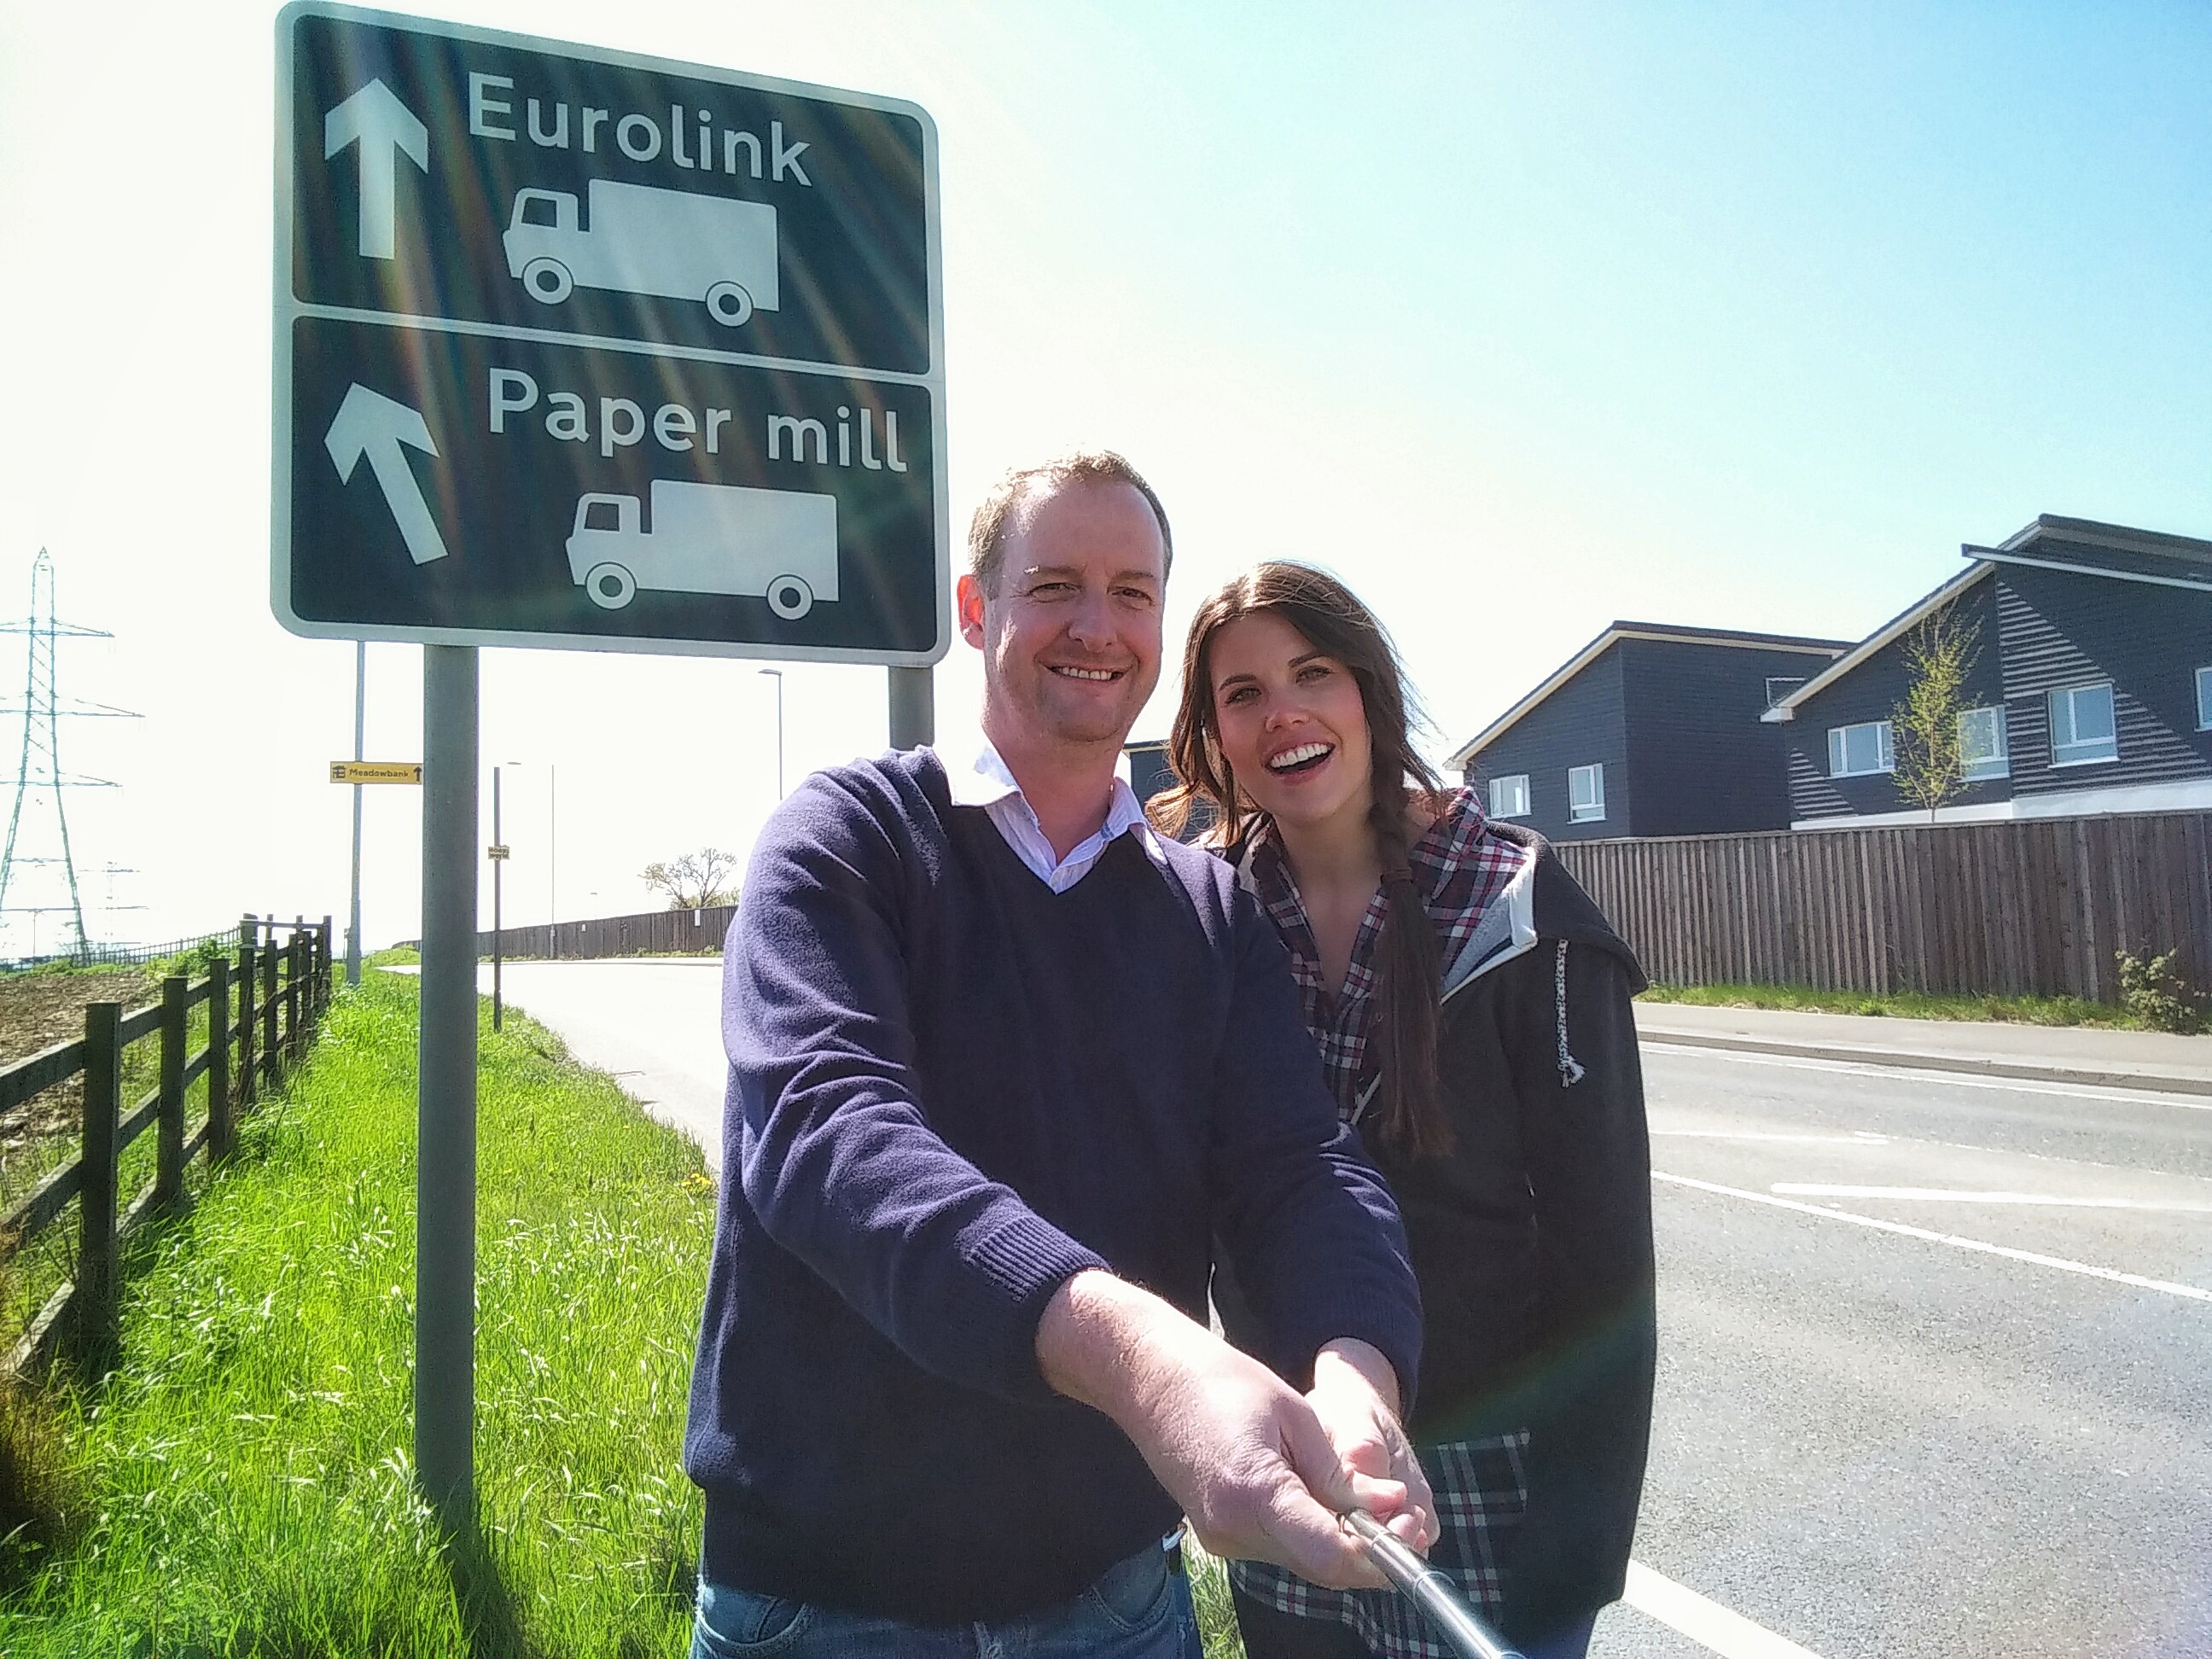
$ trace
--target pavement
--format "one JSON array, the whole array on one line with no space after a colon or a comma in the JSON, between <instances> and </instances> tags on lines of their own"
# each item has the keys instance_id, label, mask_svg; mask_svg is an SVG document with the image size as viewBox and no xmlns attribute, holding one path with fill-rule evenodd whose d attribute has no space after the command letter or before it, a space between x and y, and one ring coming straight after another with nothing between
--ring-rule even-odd
<instances>
[{"instance_id":1,"label":"pavement","mask_svg":"<svg viewBox=\"0 0 2212 1659\"><path fill-rule=\"evenodd\" d=\"M1635 1006L1639 1033L1644 1041L2014 1079L2212 1096L2212 1036L2006 1023L1929 1020L1639 1001Z\"/></svg>"}]
</instances>

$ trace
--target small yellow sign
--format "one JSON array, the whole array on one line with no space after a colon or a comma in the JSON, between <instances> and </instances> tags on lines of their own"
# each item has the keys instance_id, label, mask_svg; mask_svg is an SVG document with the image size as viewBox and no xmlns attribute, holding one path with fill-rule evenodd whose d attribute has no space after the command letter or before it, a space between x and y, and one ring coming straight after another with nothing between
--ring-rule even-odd
<instances>
[{"instance_id":1,"label":"small yellow sign","mask_svg":"<svg viewBox=\"0 0 2212 1659\"><path fill-rule=\"evenodd\" d=\"M504 860L510 857L511 850L508 846L502 844L493 844L487 848L487 854L489 859L495 860Z\"/></svg>"},{"instance_id":2,"label":"small yellow sign","mask_svg":"<svg viewBox=\"0 0 2212 1659\"><path fill-rule=\"evenodd\" d=\"M334 761L330 763L330 781L335 783L356 784L404 784L420 785L422 781L422 765L418 763L396 763L359 761Z\"/></svg>"}]
</instances>

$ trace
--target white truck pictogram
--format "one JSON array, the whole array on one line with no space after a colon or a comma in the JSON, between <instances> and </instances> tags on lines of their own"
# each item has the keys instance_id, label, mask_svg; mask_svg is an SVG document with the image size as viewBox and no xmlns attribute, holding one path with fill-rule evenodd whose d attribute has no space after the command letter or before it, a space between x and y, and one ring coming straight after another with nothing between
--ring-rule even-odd
<instances>
[{"instance_id":1,"label":"white truck pictogram","mask_svg":"<svg viewBox=\"0 0 2212 1659\"><path fill-rule=\"evenodd\" d=\"M824 494L770 490L656 479L650 485L652 526L648 532L641 522L641 501L635 495L590 493L580 497L566 549L572 575L595 605L609 611L624 608L639 589L765 598L776 616L788 621L804 617L817 603L839 599L836 497Z\"/></svg>"},{"instance_id":2,"label":"white truck pictogram","mask_svg":"<svg viewBox=\"0 0 2212 1659\"><path fill-rule=\"evenodd\" d=\"M588 185L589 228L580 228L576 195L529 187L518 191L502 244L509 270L540 302L556 306L568 299L576 286L703 302L713 319L727 327L741 326L758 310L779 309L777 210L766 204L594 179Z\"/></svg>"}]
</instances>

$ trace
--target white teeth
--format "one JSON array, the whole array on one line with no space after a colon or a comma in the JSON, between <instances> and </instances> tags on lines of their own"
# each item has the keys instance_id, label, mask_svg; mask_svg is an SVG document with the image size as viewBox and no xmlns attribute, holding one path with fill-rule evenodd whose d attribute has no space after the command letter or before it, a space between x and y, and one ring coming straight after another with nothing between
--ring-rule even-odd
<instances>
[{"instance_id":1,"label":"white teeth","mask_svg":"<svg viewBox=\"0 0 2212 1659\"><path fill-rule=\"evenodd\" d=\"M1333 752L1331 745L1320 743L1313 743L1291 749L1269 759L1267 763L1271 769L1280 770Z\"/></svg>"},{"instance_id":2,"label":"white teeth","mask_svg":"<svg viewBox=\"0 0 2212 1659\"><path fill-rule=\"evenodd\" d=\"M1109 681L1117 677L1112 671L1091 670L1064 665L1056 665L1053 671L1064 676L1094 681Z\"/></svg>"}]
</instances>

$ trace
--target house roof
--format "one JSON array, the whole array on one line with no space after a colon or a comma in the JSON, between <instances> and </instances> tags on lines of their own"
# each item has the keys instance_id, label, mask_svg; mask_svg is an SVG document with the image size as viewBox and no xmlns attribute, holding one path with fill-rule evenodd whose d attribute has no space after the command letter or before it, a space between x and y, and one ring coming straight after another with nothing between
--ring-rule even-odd
<instances>
[{"instance_id":1,"label":"house roof","mask_svg":"<svg viewBox=\"0 0 2212 1659\"><path fill-rule=\"evenodd\" d=\"M2212 541L2045 514L1993 549L1963 544L1960 553L1974 562L1889 621L1772 707L1760 718L1768 722L1792 720L1797 707L1848 674L1865 660L2003 563L2061 569L2083 574L2212 592Z\"/></svg>"},{"instance_id":2,"label":"house roof","mask_svg":"<svg viewBox=\"0 0 2212 1659\"><path fill-rule=\"evenodd\" d=\"M2212 542L2090 521L2043 515L1996 548L1963 547L1966 556L1992 562L2054 568L2154 584L2212 591Z\"/></svg>"},{"instance_id":3,"label":"house roof","mask_svg":"<svg viewBox=\"0 0 2212 1659\"><path fill-rule=\"evenodd\" d=\"M1984 560L1974 563L1893 617L1796 690L1778 700L1759 717L1767 723L1793 720L1796 707L1832 684L1920 622L1922 618L1947 604L1990 573L1996 567Z\"/></svg>"},{"instance_id":4,"label":"house roof","mask_svg":"<svg viewBox=\"0 0 2212 1659\"><path fill-rule=\"evenodd\" d=\"M1850 647L1847 641L1616 620L1480 733L1452 753L1447 763L1452 770L1462 770L1473 758L1618 641L1626 639L1650 640L1678 644L1800 652L1830 659Z\"/></svg>"}]
</instances>

